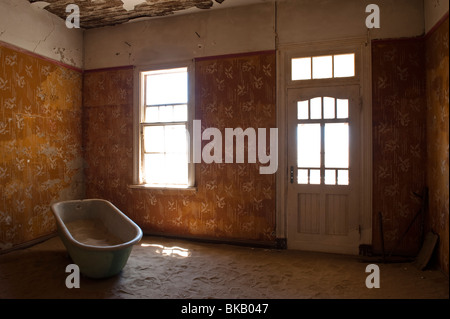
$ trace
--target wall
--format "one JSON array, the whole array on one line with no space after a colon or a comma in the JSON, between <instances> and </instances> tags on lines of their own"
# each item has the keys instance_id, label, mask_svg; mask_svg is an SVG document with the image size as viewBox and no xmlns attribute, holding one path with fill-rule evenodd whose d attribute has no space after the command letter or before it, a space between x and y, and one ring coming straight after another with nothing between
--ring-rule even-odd
<instances>
[{"instance_id":1,"label":"wall","mask_svg":"<svg viewBox=\"0 0 450 319\"><path fill-rule=\"evenodd\" d=\"M85 31L85 69L92 69L130 65L140 65L169 62L209 56L250 52L276 49L277 45L353 37L367 35L365 21L368 14L364 8L374 1L346 0L333 1L325 0L312 1L306 0L279 0L276 5L272 2L240 7L209 11L207 10L201 13L180 15L175 17L135 22L117 26ZM423 0L381 0L376 2L380 6L381 18L381 28L371 30L371 38L378 38L412 37L422 35L424 31Z\"/></svg>"},{"instance_id":2,"label":"wall","mask_svg":"<svg viewBox=\"0 0 450 319\"><path fill-rule=\"evenodd\" d=\"M250 52L275 49L274 32L273 28L274 24L273 4L265 4L210 11L194 14L189 14L161 19L155 19L131 23L118 26L87 30L85 34L85 69L93 69L129 65L144 65L187 60L200 57Z\"/></svg>"},{"instance_id":3,"label":"wall","mask_svg":"<svg viewBox=\"0 0 450 319\"><path fill-rule=\"evenodd\" d=\"M0 41L5 42L42 56L79 68L83 68L83 31L80 29L70 29L66 28L64 20L57 17L42 9L39 9L39 3L32 5L26 0L2 0L0 3Z\"/></svg>"},{"instance_id":4,"label":"wall","mask_svg":"<svg viewBox=\"0 0 450 319\"><path fill-rule=\"evenodd\" d=\"M86 167L87 197L98 197L110 200L141 226L146 233L215 239L273 244L275 239L275 175L259 175L259 164L195 164L197 192L185 190L149 190L128 188L132 184L133 104L133 68L118 69L87 72L84 79L84 135ZM219 128L224 136L224 128L250 127L267 128L275 127L275 52L239 56L219 57L196 61L195 79L196 93L196 103L195 118L202 121L202 128L213 127Z\"/></svg>"},{"instance_id":5,"label":"wall","mask_svg":"<svg viewBox=\"0 0 450 319\"><path fill-rule=\"evenodd\" d=\"M448 123L448 89L449 85L448 44L448 13L430 15L429 10L427 16L433 16L435 21L446 18L436 26L427 28L431 31L424 37L394 40L374 41L373 46L373 82L374 190L373 194L374 220L373 244L376 252L381 252L381 234L377 232L379 224L378 212L382 212L386 251L390 252L394 247L399 254L415 256L421 246L421 224L424 228L424 232L432 231L438 234L440 239L433 262L448 275L449 269L448 253L449 236ZM419 216L399 246L395 246L420 207L419 199L411 193L423 193L424 187L428 187L428 207L423 222ZM430 7L429 0L426 6Z\"/></svg>"},{"instance_id":6,"label":"wall","mask_svg":"<svg viewBox=\"0 0 450 319\"><path fill-rule=\"evenodd\" d=\"M449 1L435 0L424 0L424 13L425 33L428 34L432 29L432 28L436 26L442 18L449 10Z\"/></svg>"},{"instance_id":7,"label":"wall","mask_svg":"<svg viewBox=\"0 0 450 319\"><path fill-rule=\"evenodd\" d=\"M429 213L427 229L438 233L440 238L436 259L442 270L448 275L449 271L449 161L449 37L449 20L447 15L446 20L436 29L426 36L425 40L426 48L426 86L427 108L427 170L428 174L427 179L427 183L429 187Z\"/></svg>"},{"instance_id":8,"label":"wall","mask_svg":"<svg viewBox=\"0 0 450 319\"><path fill-rule=\"evenodd\" d=\"M35 6L31 6L27 0L1 0L0 5L0 195L0 251L32 242L36 239L54 233L56 229L49 205L54 201L84 197L84 186L81 141L81 93L83 58L83 30L67 29L64 21Z\"/></svg>"},{"instance_id":9,"label":"wall","mask_svg":"<svg viewBox=\"0 0 450 319\"><path fill-rule=\"evenodd\" d=\"M308 0L282 0L278 3L277 14L277 31L280 44L301 43L344 38L366 36L368 31L365 24L366 18L369 14L365 11L368 4L376 3L380 9L380 19L381 29L370 29L370 36L375 39L409 37L423 35L423 0L379 0L375 1L367 0L341 0L337 1L323 0L312 1Z\"/></svg>"},{"instance_id":10,"label":"wall","mask_svg":"<svg viewBox=\"0 0 450 319\"><path fill-rule=\"evenodd\" d=\"M406 39L377 41L372 43L372 64L373 102L372 106L373 126L373 245L376 252L381 253L382 249L381 242L382 236L379 230L380 220L378 215L381 211L384 234L385 249L389 254L392 250L394 255L406 255L415 256L421 247L420 226L422 219L418 218L404 238L402 238L409 225L421 207L421 200L413 193L422 194L426 183L426 110L425 87L425 66L423 37Z\"/></svg>"},{"instance_id":11,"label":"wall","mask_svg":"<svg viewBox=\"0 0 450 319\"><path fill-rule=\"evenodd\" d=\"M6 44L0 42L0 103L2 107L0 114L0 251L55 232L56 228L49 204L55 201L84 197L83 166L81 144L81 72L60 65Z\"/></svg>"}]
</instances>

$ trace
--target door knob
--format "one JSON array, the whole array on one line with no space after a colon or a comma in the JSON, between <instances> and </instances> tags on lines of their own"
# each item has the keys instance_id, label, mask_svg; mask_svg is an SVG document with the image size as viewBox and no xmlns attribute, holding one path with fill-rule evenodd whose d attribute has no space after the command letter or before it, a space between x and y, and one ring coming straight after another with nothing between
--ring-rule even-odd
<instances>
[{"instance_id":1,"label":"door knob","mask_svg":"<svg viewBox=\"0 0 450 319\"><path fill-rule=\"evenodd\" d=\"M290 183L293 184L294 182L294 168L292 165L290 168Z\"/></svg>"}]
</instances>

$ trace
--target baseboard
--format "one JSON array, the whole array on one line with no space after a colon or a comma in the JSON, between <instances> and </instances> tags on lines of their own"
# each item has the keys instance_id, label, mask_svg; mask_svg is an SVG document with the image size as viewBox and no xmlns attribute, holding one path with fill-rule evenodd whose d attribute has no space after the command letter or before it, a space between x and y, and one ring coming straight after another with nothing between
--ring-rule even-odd
<instances>
[{"instance_id":1,"label":"baseboard","mask_svg":"<svg viewBox=\"0 0 450 319\"><path fill-rule=\"evenodd\" d=\"M54 232L49 234L20 244L14 245L13 247L1 250L0 251L0 255L8 253L14 251L28 248L35 245L43 242L47 240L56 236L57 236L57 232L56 231Z\"/></svg>"}]
</instances>

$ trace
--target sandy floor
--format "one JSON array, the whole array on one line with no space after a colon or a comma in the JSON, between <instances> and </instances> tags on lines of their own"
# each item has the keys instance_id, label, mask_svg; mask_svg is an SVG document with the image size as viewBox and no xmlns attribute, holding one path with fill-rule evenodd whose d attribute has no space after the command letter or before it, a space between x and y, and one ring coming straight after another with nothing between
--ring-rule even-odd
<instances>
[{"instance_id":1,"label":"sandy floor","mask_svg":"<svg viewBox=\"0 0 450 319\"><path fill-rule=\"evenodd\" d=\"M134 298L161 299L203 299L207 298L230 299L246 298L253 299L409 299L449 299L449 279L439 271L433 270L419 271L410 263L380 264L380 288L368 289L364 283L368 275L365 271L368 262L362 262L359 258L339 255L282 250L284 251L216 244L209 244L145 236L140 243L134 247L127 264L120 274L112 278L97 280L81 277L79 289L68 289L65 285L66 276L65 267L71 262L62 243L58 237L53 238L30 248L0 255L0 298Z\"/></svg>"}]
</instances>

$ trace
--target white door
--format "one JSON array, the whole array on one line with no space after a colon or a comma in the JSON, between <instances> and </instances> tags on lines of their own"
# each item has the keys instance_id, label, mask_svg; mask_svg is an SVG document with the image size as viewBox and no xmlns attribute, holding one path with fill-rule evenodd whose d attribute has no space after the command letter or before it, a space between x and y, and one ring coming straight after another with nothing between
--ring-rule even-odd
<instances>
[{"instance_id":1,"label":"white door","mask_svg":"<svg viewBox=\"0 0 450 319\"><path fill-rule=\"evenodd\" d=\"M357 254L360 241L360 157L360 94L358 85L338 86L288 89L288 159L287 214L288 248L306 250L348 254Z\"/></svg>"}]
</instances>

